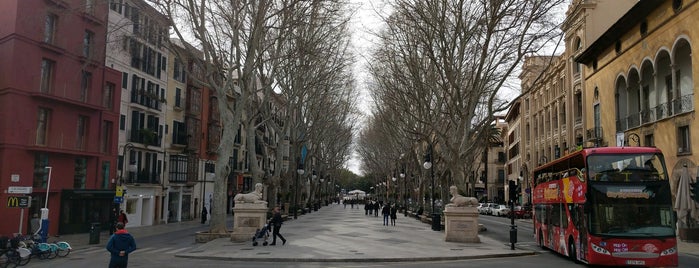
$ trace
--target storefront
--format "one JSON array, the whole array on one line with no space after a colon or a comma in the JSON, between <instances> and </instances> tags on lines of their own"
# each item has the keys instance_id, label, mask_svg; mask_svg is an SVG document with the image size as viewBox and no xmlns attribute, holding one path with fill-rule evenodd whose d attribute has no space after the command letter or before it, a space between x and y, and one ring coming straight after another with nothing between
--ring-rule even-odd
<instances>
[{"instance_id":1,"label":"storefront","mask_svg":"<svg viewBox=\"0 0 699 268\"><path fill-rule=\"evenodd\" d=\"M97 223L103 231L110 229L110 214L113 204L115 194L114 190L73 190L63 190L61 194L61 204L59 222L59 234L84 233L89 232L91 225Z\"/></svg>"}]
</instances>

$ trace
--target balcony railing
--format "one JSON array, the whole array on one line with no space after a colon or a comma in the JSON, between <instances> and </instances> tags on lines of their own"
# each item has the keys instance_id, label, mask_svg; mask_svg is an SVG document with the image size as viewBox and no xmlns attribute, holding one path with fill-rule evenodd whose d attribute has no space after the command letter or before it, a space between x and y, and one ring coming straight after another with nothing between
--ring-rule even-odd
<instances>
[{"instance_id":1,"label":"balcony railing","mask_svg":"<svg viewBox=\"0 0 699 268\"><path fill-rule=\"evenodd\" d=\"M694 110L693 101L693 94L687 94L689 95L685 95L678 99L673 100L672 103L672 110L673 114L678 114L692 111Z\"/></svg>"},{"instance_id":2,"label":"balcony railing","mask_svg":"<svg viewBox=\"0 0 699 268\"><path fill-rule=\"evenodd\" d=\"M655 116L654 109L643 109L645 110L641 110L640 114L641 118L641 124L649 123L655 121Z\"/></svg>"},{"instance_id":3,"label":"balcony railing","mask_svg":"<svg viewBox=\"0 0 699 268\"><path fill-rule=\"evenodd\" d=\"M626 117L628 127L631 128L638 127L640 124L640 112L636 113L633 113Z\"/></svg>"},{"instance_id":4,"label":"balcony railing","mask_svg":"<svg viewBox=\"0 0 699 268\"><path fill-rule=\"evenodd\" d=\"M589 142L590 141L602 141L603 139L603 128L601 127L595 127L586 130L586 136Z\"/></svg>"},{"instance_id":5,"label":"balcony railing","mask_svg":"<svg viewBox=\"0 0 699 268\"><path fill-rule=\"evenodd\" d=\"M688 94L672 101L660 104L653 108L643 110L637 113L633 113L628 116L616 120L616 130L622 132L632 128L638 127L642 124L650 123L670 117L674 115L690 112L694 110L693 99L693 94Z\"/></svg>"}]
</instances>

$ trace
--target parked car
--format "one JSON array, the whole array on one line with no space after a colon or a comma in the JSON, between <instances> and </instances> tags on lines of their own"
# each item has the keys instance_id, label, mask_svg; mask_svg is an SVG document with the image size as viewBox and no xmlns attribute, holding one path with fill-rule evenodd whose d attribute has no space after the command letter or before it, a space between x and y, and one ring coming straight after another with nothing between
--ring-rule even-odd
<instances>
[{"instance_id":1,"label":"parked car","mask_svg":"<svg viewBox=\"0 0 699 268\"><path fill-rule=\"evenodd\" d=\"M493 203L483 203L483 204L478 210L479 213L485 215L489 215L490 213L490 207L494 205Z\"/></svg>"},{"instance_id":2,"label":"parked car","mask_svg":"<svg viewBox=\"0 0 699 268\"><path fill-rule=\"evenodd\" d=\"M484 205L484 203L479 203L477 207L477 212L478 210L479 214L483 214L482 212Z\"/></svg>"},{"instance_id":3,"label":"parked car","mask_svg":"<svg viewBox=\"0 0 699 268\"><path fill-rule=\"evenodd\" d=\"M528 219L532 217L532 212L531 210L521 206L515 206L514 211L515 218L522 219ZM510 213L506 216L511 217L512 213L511 211Z\"/></svg>"},{"instance_id":4,"label":"parked car","mask_svg":"<svg viewBox=\"0 0 699 268\"><path fill-rule=\"evenodd\" d=\"M510 211L510 209L505 205L497 205L493 208L492 213L492 215L499 216L507 216Z\"/></svg>"},{"instance_id":5,"label":"parked car","mask_svg":"<svg viewBox=\"0 0 699 268\"><path fill-rule=\"evenodd\" d=\"M495 208L499 205L498 204L492 203L487 203L488 207L487 208L486 214L489 215L494 215L493 213Z\"/></svg>"}]
</instances>

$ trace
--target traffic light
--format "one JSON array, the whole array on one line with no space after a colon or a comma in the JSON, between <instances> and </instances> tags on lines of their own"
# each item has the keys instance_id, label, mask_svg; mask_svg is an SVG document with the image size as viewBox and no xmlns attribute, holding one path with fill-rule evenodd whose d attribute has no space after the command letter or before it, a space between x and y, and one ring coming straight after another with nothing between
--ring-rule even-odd
<instances>
[{"instance_id":1,"label":"traffic light","mask_svg":"<svg viewBox=\"0 0 699 268\"><path fill-rule=\"evenodd\" d=\"M699 203L699 180L696 180L698 181L689 184L690 188L690 193L691 199L698 203Z\"/></svg>"},{"instance_id":2,"label":"traffic light","mask_svg":"<svg viewBox=\"0 0 699 268\"><path fill-rule=\"evenodd\" d=\"M509 199L512 201L516 199L517 199L517 190L518 186L517 186L515 181L513 180L509 180L508 182L509 184L509 188L508 186L509 192Z\"/></svg>"}]
</instances>

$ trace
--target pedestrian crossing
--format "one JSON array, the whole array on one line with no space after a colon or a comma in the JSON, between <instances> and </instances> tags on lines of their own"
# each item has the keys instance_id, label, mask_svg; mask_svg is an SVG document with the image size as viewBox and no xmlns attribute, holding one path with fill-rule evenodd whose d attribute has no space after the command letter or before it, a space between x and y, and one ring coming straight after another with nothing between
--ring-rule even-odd
<instances>
[{"instance_id":1,"label":"pedestrian crossing","mask_svg":"<svg viewBox=\"0 0 699 268\"><path fill-rule=\"evenodd\" d=\"M145 247L143 248L139 248L130 254L130 256L138 255L159 254L164 254L171 255L183 252L193 248L191 247ZM70 254L70 256L91 255L110 255L104 247L90 247L92 248L78 249L74 249Z\"/></svg>"}]
</instances>

